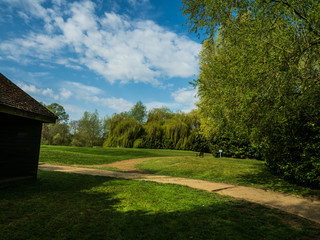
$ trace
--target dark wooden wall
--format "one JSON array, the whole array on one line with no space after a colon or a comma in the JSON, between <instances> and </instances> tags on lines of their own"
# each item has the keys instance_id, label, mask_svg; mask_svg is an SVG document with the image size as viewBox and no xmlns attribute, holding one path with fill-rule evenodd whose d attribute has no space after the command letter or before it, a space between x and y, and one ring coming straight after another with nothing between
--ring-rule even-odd
<instances>
[{"instance_id":1,"label":"dark wooden wall","mask_svg":"<svg viewBox=\"0 0 320 240\"><path fill-rule=\"evenodd\" d=\"M42 127L42 123L38 121L6 114L0 112L0 186L10 185L10 184L15 182L36 179L39 155L41 133Z\"/></svg>"}]
</instances>

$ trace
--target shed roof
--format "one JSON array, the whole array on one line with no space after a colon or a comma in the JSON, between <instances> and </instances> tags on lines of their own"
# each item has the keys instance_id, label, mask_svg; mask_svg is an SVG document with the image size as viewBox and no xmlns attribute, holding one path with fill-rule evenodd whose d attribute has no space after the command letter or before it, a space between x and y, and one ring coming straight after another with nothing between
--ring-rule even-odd
<instances>
[{"instance_id":1,"label":"shed roof","mask_svg":"<svg viewBox=\"0 0 320 240\"><path fill-rule=\"evenodd\" d=\"M0 112L4 113L18 116L37 120L42 122L53 123L55 122L57 118L54 114L41 104L21 89L0 73Z\"/></svg>"}]
</instances>

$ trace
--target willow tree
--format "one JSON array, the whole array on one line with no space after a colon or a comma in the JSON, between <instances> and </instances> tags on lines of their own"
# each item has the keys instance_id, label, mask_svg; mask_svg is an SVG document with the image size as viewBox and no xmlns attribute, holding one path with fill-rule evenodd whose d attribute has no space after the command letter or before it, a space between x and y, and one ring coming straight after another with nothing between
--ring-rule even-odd
<instances>
[{"instance_id":1,"label":"willow tree","mask_svg":"<svg viewBox=\"0 0 320 240\"><path fill-rule=\"evenodd\" d=\"M205 131L209 135L220 133L241 139L242 136L249 137L252 142L263 146L265 157L270 168L279 173L298 182L318 186L320 182L320 108L320 78L319 69L320 47L320 3L316 0L294 0L221 1L199 0L183 0L183 14L187 17L191 31L207 34L200 56L200 74L194 85L198 86L200 99L199 106Z\"/></svg>"}]
</instances>

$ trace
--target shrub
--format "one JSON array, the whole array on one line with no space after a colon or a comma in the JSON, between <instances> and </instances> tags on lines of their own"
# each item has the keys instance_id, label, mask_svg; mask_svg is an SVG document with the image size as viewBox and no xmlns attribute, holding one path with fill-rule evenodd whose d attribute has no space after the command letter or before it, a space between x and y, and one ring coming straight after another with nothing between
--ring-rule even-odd
<instances>
[{"instance_id":1,"label":"shrub","mask_svg":"<svg viewBox=\"0 0 320 240\"><path fill-rule=\"evenodd\" d=\"M145 148L145 143L143 139L142 138L138 138L140 139L135 140L133 146L133 148Z\"/></svg>"},{"instance_id":2,"label":"shrub","mask_svg":"<svg viewBox=\"0 0 320 240\"><path fill-rule=\"evenodd\" d=\"M295 182L302 185L312 186L318 188L320 187L320 127L314 125L309 123L305 124L293 123L291 122L278 127L274 129L274 133L271 138L265 151L267 163L267 165L272 171L288 180Z\"/></svg>"}]
</instances>

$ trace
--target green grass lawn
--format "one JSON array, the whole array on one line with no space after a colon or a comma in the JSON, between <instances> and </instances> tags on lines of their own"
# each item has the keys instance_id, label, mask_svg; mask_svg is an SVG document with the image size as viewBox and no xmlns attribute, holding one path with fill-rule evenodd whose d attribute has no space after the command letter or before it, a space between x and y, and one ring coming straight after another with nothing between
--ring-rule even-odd
<instances>
[{"instance_id":1,"label":"green grass lawn","mask_svg":"<svg viewBox=\"0 0 320 240\"><path fill-rule=\"evenodd\" d=\"M320 190L312 189L299 186L285 181L270 173L266 167L263 161L247 159L216 158L210 157L200 158L188 157L177 158L155 159L149 160L138 165L138 168L147 172L162 175L176 176L183 177L215 181L248 186L290 193L297 195L313 197L319 199L320 199Z\"/></svg>"},{"instance_id":2,"label":"green grass lawn","mask_svg":"<svg viewBox=\"0 0 320 240\"><path fill-rule=\"evenodd\" d=\"M92 239L97 240L102 239L123 240L138 239L235 239L239 240L258 239L317 239L320 235L320 225L311 222L296 216L248 202L176 185L154 183L75 174L40 171L38 179L35 183L0 190L0 240L30 239L37 240Z\"/></svg>"},{"instance_id":3,"label":"green grass lawn","mask_svg":"<svg viewBox=\"0 0 320 240\"><path fill-rule=\"evenodd\" d=\"M39 161L42 162L54 164L75 164L84 165L105 164L113 162L118 161L137 158L158 157L167 156L194 156L196 152L188 151L171 150L159 149L144 149L122 148L90 148L80 147L58 146L54 146L42 145L40 149L40 154Z\"/></svg>"}]
</instances>

